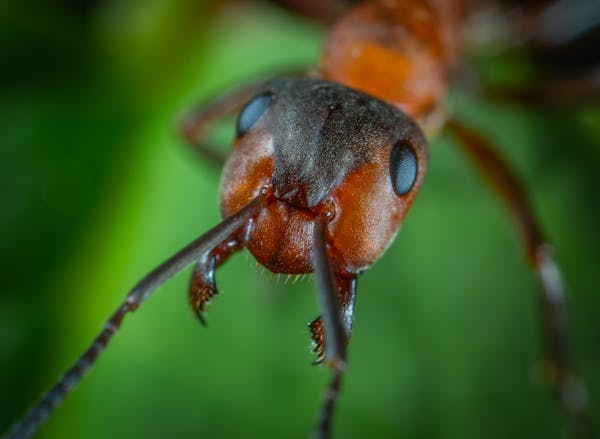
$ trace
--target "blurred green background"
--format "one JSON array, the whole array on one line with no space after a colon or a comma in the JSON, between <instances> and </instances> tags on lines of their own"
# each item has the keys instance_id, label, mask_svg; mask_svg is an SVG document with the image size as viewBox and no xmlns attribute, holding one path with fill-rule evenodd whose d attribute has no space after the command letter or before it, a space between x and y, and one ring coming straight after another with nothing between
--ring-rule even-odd
<instances>
[{"instance_id":1,"label":"blurred green background","mask_svg":"<svg viewBox=\"0 0 600 439\"><path fill-rule=\"evenodd\" d=\"M324 30L271 5L248 2L226 7L215 1L5 1L0 5L0 431L4 431L80 354L133 284L149 269L218 222L218 171L199 161L182 143L173 125L180 111L251 79L316 64ZM423 191L392 248L360 279L355 327L349 353L350 363L335 420L336 437L487 438L528 437L561 438L561 418L536 370L541 351L534 277L524 264L519 243L502 209L447 138L433 142L430 169ZM187 273L161 288L139 312L126 318L121 332L91 372L42 429L39 438L308 437L312 428L329 371L308 365L313 360L306 324L319 313L312 279L293 284L256 268L254 261L244 253L233 258L217 274L221 295L210 305L208 329L200 326L187 306ZM493 103L456 92L455 111L495 139L523 177L565 273L570 292L568 308L575 361L588 386L594 416L600 415L600 297L597 293L600 262L600 110L594 106L548 109ZM231 124L219 137L225 147L234 132ZM481 69L503 68L484 62Z\"/></svg>"}]
</instances>

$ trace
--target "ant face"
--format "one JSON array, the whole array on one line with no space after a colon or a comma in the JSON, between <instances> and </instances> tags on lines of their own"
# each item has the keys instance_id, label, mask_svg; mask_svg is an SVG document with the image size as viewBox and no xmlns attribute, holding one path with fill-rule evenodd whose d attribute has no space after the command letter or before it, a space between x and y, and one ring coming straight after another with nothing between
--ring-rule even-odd
<instances>
[{"instance_id":1,"label":"ant face","mask_svg":"<svg viewBox=\"0 0 600 439\"><path fill-rule=\"evenodd\" d=\"M274 272L291 273L305 273L313 271L311 260L313 223L315 216L325 208L330 218L329 229L330 244L340 263L350 272L360 272L374 262L391 242L422 183L427 163L427 146L421 131L407 116L382 101L331 82L306 78L288 78L271 81L249 102L240 114L237 127L238 139L224 170L221 198L222 215L226 217L236 212L265 187L272 188L272 197L252 228L249 248L259 262Z\"/></svg>"}]
</instances>

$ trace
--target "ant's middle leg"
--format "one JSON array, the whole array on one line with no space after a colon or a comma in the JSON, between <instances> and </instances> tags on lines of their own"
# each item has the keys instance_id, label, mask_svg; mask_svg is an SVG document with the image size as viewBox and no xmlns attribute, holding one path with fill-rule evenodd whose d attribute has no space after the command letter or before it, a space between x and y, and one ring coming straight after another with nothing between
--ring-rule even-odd
<instances>
[{"instance_id":1,"label":"ant's middle leg","mask_svg":"<svg viewBox=\"0 0 600 439\"><path fill-rule=\"evenodd\" d=\"M488 140L483 136L472 129L451 118L446 126L458 140L460 146L481 173L486 181L503 202L515 220L525 247L526 259L536 272L540 285L543 334L547 344L548 378L570 425L573 436L584 438L593 437L592 428L588 413L584 385L579 381L572 368L563 304L564 300L564 286L559 268L552 256L550 247L544 240L542 231L536 219L522 186L516 176L496 152Z\"/></svg>"},{"instance_id":2,"label":"ant's middle leg","mask_svg":"<svg viewBox=\"0 0 600 439\"><path fill-rule=\"evenodd\" d=\"M329 26L346 10L359 1L356 0L271 0L271 2L276 3L285 8L295 13L309 18L317 22Z\"/></svg>"}]
</instances>

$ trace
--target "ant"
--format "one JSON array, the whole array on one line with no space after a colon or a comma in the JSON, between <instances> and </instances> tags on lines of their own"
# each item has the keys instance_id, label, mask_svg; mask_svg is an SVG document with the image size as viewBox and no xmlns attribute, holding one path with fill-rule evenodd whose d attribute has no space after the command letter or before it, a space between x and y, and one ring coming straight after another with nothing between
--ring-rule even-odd
<instances>
[{"instance_id":1,"label":"ant","mask_svg":"<svg viewBox=\"0 0 600 439\"><path fill-rule=\"evenodd\" d=\"M120 325L125 314L138 308L153 290L189 264L195 264L190 290L190 304L203 323L206 303L216 294L214 271L233 253L247 247L259 262L273 272L291 274L314 273L323 314L310 324L317 360L331 367L332 377L325 396L316 434L324 438L330 434L333 410L346 364L346 348L351 334L357 277L379 258L394 237L423 181L428 160L428 147L419 125L428 123L446 89L454 41L442 41L460 22L449 20L439 29L426 29L434 36L421 60L414 60L414 71L388 62L378 64L380 46L361 48L355 58L356 46L342 47L354 34L351 29L362 29L371 17L396 25L400 22L410 30L412 22L401 22L404 16L421 18L430 11L424 1L402 6L415 9L414 15L394 8L403 3L378 1L357 5L334 26L319 77L287 77L241 90L191 115L184 125L185 137L202 153L211 153L198 141L207 122L239 108L235 146L225 165L221 196L221 211L225 220L158 267L136 285L77 364L15 430L14 437L24 437L44 419L93 362ZM444 123L491 181L492 185L514 214L525 240L528 260L540 275L548 337L552 343L551 361L556 375L555 384L567 415L577 423L582 415L581 401L573 401L577 396L564 341L560 306L554 300L563 293L558 272L518 181L481 135L452 118ZM366 64L357 68L356 78L340 67L349 58L361 60ZM373 76L364 67L394 72L388 76ZM404 75L416 84L408 88L399 86Z\"/></svg>"}]
</instances>

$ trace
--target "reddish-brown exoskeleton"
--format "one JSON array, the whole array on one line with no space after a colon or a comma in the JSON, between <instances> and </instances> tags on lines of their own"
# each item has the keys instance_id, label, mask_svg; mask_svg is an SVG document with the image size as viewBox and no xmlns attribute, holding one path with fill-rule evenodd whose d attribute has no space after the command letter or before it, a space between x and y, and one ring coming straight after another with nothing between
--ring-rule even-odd
<instances>
[{"instance_id":1,"label":"reddish-brown exoskeleton","mask_svg":"<svg viewBox=\"0 0 600 439\"><path fill-rule=\"evenodd\" d=\"M216 292L214 272L233 253L247 247L258 262L273 272L291 274L315 273L322 315L309 324L318 360L331 368L333 377L325 395L316 433L319 438L330 435L332 415L346 363L346 348L351 334L357 277L379 258L392 241L415 198L426 174L428 151L420 125L432 132L444 126L455 135L468 155L481 170L516 219L523 236L527 258L539 276L544 307L544 322L551 348L549 354L555 373L555 389L569 418L577 428L583 428L586 407L578 398L577 383L569 366L562 326L560 305L563 292L559 274L517 179L493 150L484 137L441 113L440 104L459 55L459 31L465 11L461 1L375 0L357 4L337 20L329 34L318 74L313 77L286 77L237 91L188 116L182 127L187 140L200 152L211 153L200 142L209 121L243 107L238 118L235 144L224 165L220 200L223 221L152 271L134 287L87 350L66 374L6 437L22 438L31 436L91 366L118 329L126 313L136 310L157 287L192 263L196 263L190 286L190 303L202 322L205 304Z\"/></svg>"}]
</instances>

